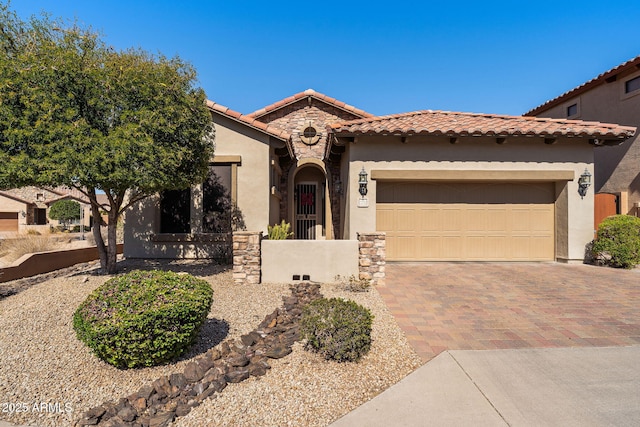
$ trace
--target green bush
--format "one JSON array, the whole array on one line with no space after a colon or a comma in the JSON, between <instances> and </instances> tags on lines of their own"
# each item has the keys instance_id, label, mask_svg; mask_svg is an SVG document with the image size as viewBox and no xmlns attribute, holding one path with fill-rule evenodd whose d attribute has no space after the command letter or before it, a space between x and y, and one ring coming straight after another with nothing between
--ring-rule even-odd
<instances>
[{"instance_id":1,"label":"green bush","mask_svg":"<svg viewBox=\"0 0 640 427\"><path fill-rule=\"evenodd\" d=\"M341 361L356 361L369 351L371 344L371 329L373 316L368 309L354 302L336 298L327 299L322 298L312 302L304 308L301 320L301 334L307 341L306 347L321 354L326 358Z\"/></svg>"},{"instance_id":2,"label":"green bush","mask_svg":"<svg viewBox=\"0 0 640 427\"><path fill-rule=\"evenodd\" d=\"M185 352L193 343L210 310L213 291L207 282L189 275L157 271L134 271L127 274L115 277L106 282L87 297L74 314L73 325L78 338L90 347L99 358L119 368L129 368L145 366L154 366L171 360Z\"/></svg>"},{"instance_id":3,"label":"green bush","mask_svg":"<svg viewBox=\"0 0 640 427\"><path fill-rule=\"evenodd\" d=\"M281 224L277 224L273 226L268 225L268 240L284 240L289 238L289 237L293 236L293 232L290 231L290 224L282 220Z\"/></svg>"},{"instance_id":4,"label":"green bush","mask_svg":"<svg viewBox=\"0 0 640 427\"><path fill-rule=\"evenodd\" d=\"M593 253L595 258L601 263L615 267L632 268L640 263L640 218L626 215L616 215L604 219L599 226L597 236L593 243Z\"/></svg>"}]
</instances>

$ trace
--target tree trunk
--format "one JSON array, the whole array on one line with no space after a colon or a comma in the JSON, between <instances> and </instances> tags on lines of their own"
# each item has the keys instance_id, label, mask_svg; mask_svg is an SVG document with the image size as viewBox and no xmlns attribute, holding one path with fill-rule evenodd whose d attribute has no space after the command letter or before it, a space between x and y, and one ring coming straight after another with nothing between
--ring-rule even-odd
<instances>
[{"instance_id":1,"label":"tree trunk","mask_svg":"<svg viewBox=\"0 0 640 427\"><path fill-rule=\"evenodd\" d=\"M99 254L100 260L101 269L103 273L108 272L107 265L108 256L104 241L101 233L102 219L99 207L95 203L91 203L92 212L93 220L93 225L92 230L97 249ZM92 195L95 200L95 190Z\"/></svg>"},{"instance_id":2,"label":"tree trunk","mask_svg":"<svg viewBox=\"0 0 640 427\"><path fill-rule=\"evenodd\" d=\"M109 274L115 274L117 265L117 213L112 209L109 213L108 217L107 232L107 239L108 243L107 248L107 257L106 272Z\"/></svg>"}]
</instances>

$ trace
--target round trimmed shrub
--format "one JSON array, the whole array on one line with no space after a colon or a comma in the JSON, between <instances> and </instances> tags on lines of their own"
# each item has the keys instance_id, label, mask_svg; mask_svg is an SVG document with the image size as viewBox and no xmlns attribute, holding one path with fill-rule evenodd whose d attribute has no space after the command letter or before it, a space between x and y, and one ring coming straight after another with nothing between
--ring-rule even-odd
<instances>
[{"instance_id":1,"label":"round trimmed shrub","mask_svg":"<svg viewBox=\"0 0 640 427\"><path fill-rule=\"evenodd\" d=\"M605 218L600 224L595 241L594 239L592 250L595 258L601 263L615 267L632 268L640 263L640 218L627 215L616 215Z\"/></svg>"},{"instance_id":2,"label":"round trimmed shrub","mask_svg":"<svg viewBox=\"0 0 640 427\"><path fill-rule=\"evenodd\" d=\"M92 349L97 356L108 363L120 368L130 368L156 365L167 362L184 353L193 343L210 310L213 291L207 282L190 275L159 271L134 271L127 274L110 279L88 296L75 312L73 319L73 326L79 339Z\"/></svg>"},{"instance_id":3,"label":"round trimmed shrub","mask_svg":"<svg viewBox=\"0 0 640 427\"><path fill-rule=\"evenodd\" d=\"M371 331L373 316L370 310L352 301L336 298L320 298L304 307L301 322L301 336L307 340L306 347L321 354L326 358L341 361L357 361L370 350L371 342Z\"/></svg>"}]
</instances>

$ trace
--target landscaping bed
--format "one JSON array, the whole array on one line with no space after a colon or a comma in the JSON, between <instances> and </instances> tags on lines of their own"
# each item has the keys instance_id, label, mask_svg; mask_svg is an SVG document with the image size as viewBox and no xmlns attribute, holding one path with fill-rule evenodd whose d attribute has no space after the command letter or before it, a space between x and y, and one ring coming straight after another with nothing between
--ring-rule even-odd
<instances>
[{"instance_id":1,"label":"landscaping bed","mask_svg":"<svg viewBox=\"0 0 640 427\"><path fill-rule=\"evenodd\" d=\"M189 361L228 338L237 338L255 328L266 315L282 305L282 297L290 295L289 284L234 285L230 272L207 261L154 262L124 261L119 264L120 271L142 268L160 268L187 272L208 281L214 290L212 309L194 348L177 362L158 367L129 370L120 370L99 360L75 336L72 326L73 312L89 293L111 277L75 273L71 276L54 278L31 287L0 301L0 398L2 402L23 403L26 410L0 413L0 419L16 423L27 423L42 426L68 426L88 409L133 393L162 376L183 371ZM370 309L374 315L371 351L358 363L339 363L325 360L322 356L304 350L301 343L294 344L292 354L270 362L271 368L264 376L250 378L238 384L229 384L223 391L194 408L187 415L176 419L174 426L229 425L283 426L287 425L325 426L401 379L421 364L375 289L368 292L349 292L334 284L324 284L320 289L324 296L349 298ZM34 410L34 404L43 409L45 402L47 410Z\"/></svg>"}]
</instances>

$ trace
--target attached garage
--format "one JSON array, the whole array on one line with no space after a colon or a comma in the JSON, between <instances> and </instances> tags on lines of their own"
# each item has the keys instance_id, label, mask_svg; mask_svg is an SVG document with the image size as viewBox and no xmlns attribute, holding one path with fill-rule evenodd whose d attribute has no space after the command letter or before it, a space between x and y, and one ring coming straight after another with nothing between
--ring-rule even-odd
<instances>
[{"instance_id":1,"label":"attached garage","mask_svg":"<svg viewBox=\"0 0 640 427\"><path fill-rule=\"evenodd\" d=\"M555 184L551 182L419 182L378 181L377 186L376 229L387 233L387 260L392 261L555 261Z\"/></svg>"},{"instance_id":2,"label":"attached garage","mask_svg":"<svg viewBox=\"0 0 640 427\"><path fill-rule=\"evenodd\" d=\"M14 212L0 212L0 232L18 232L18 213Z\"/></svg>"}]
</instances>

